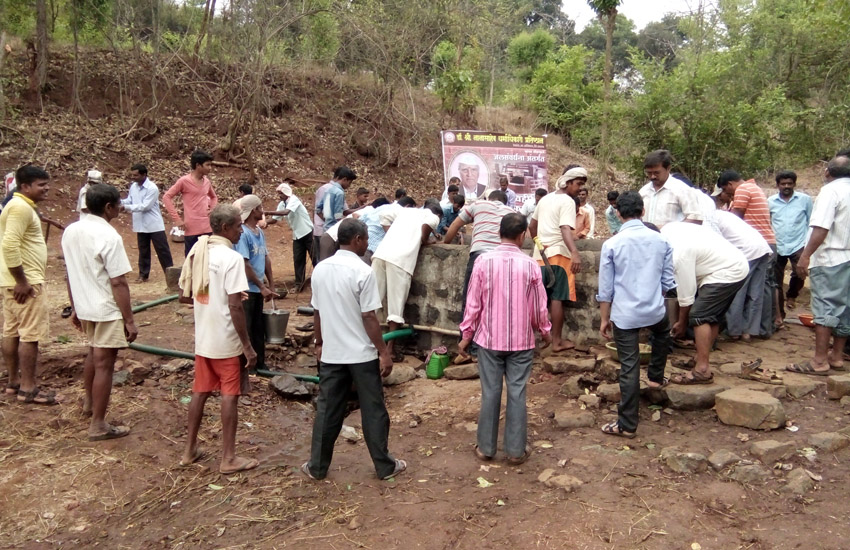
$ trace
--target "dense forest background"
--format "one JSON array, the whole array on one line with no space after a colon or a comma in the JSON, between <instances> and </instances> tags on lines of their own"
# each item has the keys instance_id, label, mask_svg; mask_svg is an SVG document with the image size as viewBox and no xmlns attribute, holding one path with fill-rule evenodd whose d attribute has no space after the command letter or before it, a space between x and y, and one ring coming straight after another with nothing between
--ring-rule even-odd
<instances>
[{"instance_id":1,"label":"dense forest background","mask_svg":"<svg viewBox=\"0 0 850 550\"><path fill-rule=\"evenodd\" d=\"M119 93L115 115L124 122L118 138L143 140L156 129L161 106L175 85L223 89L216 96L199 94L198 101L228 115L219 150L250 157L254 137L268 115L286 107L268 91L295 69L342 80L361 89L358 105L340 105L347 115L370 129L358 145L390 164L405 147L415 147L415 131L405 133L412 139L399 142L397 129L412 128L421 112L423 94L436 96L444 127L471 127L481 124L482 106L533 112L538 130L560 135L571 148L600 159L599 179L611 168L639 175L645 151L662 147L672 150L679 169L703 186L712 184L719 170L732 167L749 176L812 163L847 145L850 108L850 3L845 0L724 0L696 3L694 13L670 14L640 30L616 10L625 0L589 0L599 18L579 33L557 0L187 0L0 0L0 117L21 116L10 96L28 96L36 105L57 82L50 81L51 53L61 50L72 57L71 85L67 92L70 111L84 120L93 116L80 99L92 74L92 52L112 51L126 56L125 72L115 76ZM3 66L12 44L27 49L27 78ZM176 67L181 67L182 83L173 81Z\"/></svg>"}]
</instances>

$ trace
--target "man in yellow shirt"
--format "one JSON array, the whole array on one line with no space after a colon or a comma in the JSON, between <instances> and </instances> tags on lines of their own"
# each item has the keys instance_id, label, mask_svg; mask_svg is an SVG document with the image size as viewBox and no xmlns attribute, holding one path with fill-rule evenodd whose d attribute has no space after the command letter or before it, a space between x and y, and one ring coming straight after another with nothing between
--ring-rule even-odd
<instances>
[{"instance_id":1,"label":"man in yellow shirt","mask_svg":"<svg viewBox=\"0 0 850 550\"><path fill-rule=\"evenodd\" d=\"M45 199L49 189L49 174L42 169L34 166L24 166L16 171L17 190L0 215L0 288L4 318L2 351L9 374L6 393L10 395L17 394L17 399L23 402L49 405L56 403L55 394L41 390L36 386L35 377L39 342L48 339L48 306L45 284L47 249L36 204Z\"/></svg>"}]
</instances>

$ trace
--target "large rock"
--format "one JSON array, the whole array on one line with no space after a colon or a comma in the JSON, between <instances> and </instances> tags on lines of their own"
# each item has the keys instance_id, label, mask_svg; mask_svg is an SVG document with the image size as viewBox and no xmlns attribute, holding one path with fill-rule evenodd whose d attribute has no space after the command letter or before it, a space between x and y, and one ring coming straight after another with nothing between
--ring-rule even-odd
<instances>
[{"instance_id":1,"label":"large rock","mask_svg":"<svg viewBox=\"0 0 850 550\"><path fill-rule=\"evenodd\" d=\"M289 399L306 399L312 397L312 390L316 384L299 382L296 378L289 374L276 375L269 380L269 387L278 394L283 397Z\"/></svg>"},{"instance_id":2,"label":"large rock","mask_svg":"<svg viewBox=\"0 0 850 550\"><path fill-rule=\"evenodd\" d=\"M606 401L616 403L620 401L621 397L621 393L619 384L601 384L597 387L596 394Z\"/></svg>"},{"instance_id":3,"label":"large rock","mask_svg":"<svg viewBox=\"0 0 850 550\"><path fill-rule=\"evenodd\" d=\"M596 365L596 359L593 357L563 357L553 355L543 359L543 370L554 374L571 373L592 372Z\"/></svg>"},{"instance_id":4,"label":"large rock","mask_svg":"<svg viewBox=\"0 0 850 550\"><path fill-rule=\"evenodd\" d=\"M445 378L452 380L460 380L475 379L479 378L478 363L471 363L469 364L450 366L445 369L444 374Z\"/></svg>"},{"instance_id":5,"label":"large rock","mask_svg":"<svg viewBox=\"0 0 850 550\"><path fill-rule=\"evenodd\" d=\"M578 397L585 394L584 389L592 386L597 383L596 377L591 373L571 375L562 385L559 394L569 397Z\"/></svg>"},{"instance_id":6,"label":"large rock","mask_svg":"<svg viewBox=\"0 0 850 550\"><path fill-rule=\"evenodd\" d=\"M846 374L842 375L827 376L827 391L829 399L835 399L837 400L846 395L850 395L850 374Z\"/></svg>"},{"instance_id":7,"label":"large rock","mask_svg":"<svg viewBox=\"0 0 850 550\"><path fill-rule=\"evenodd\" d=\"M164 364L160 367L162 371L168 374L173 374L185 370L190 370L193 366L193 361L188 359L176 358Z\"/></svg>"},{"instance_id":8,"label":"large rock","mask_svg":"<svg viewBox=\"0 0 850 550\"><path fill-rule=\"evenodd\" d=\"M671 470L678 473L693 473L702 472L707 470L707 460L705 456L699 453L681 452L678 448L673 447L666 448L661 451L660 457Z\"/></svg>"},{"instance_id":9,"label":"large rock","mask_svg":"<svg viewBox=\"0 0 850 550\"><path fill-rule=\"evenodd\" d=\"M770 472L758 464L737 464L732 470L727 477L744 484L762 483L772 476Z\"/></svg>"},{"instance_id":10,"label":"large rock","mask_svg":"<svg viewBox=\"0 0 850 550\"><path fill-rule=\"evenodd\" d=\"M125 363L125 368L129 373L129 383L136 385L140 385L144 383L144 381L150 377L152 372L151 368L138 362L130 360L126 360Z\"/></svg>"},{"instance_id":11,"label":"large rock","mask_svg":"<svg viewBox=\"0 0 850 550\"><path fill-rule=\"evenodd\" d=\"M785 442L781 442L773 440L765 440L763 441L755 441L750 445L749 452L764 464L771 465L790 456L796 452L796 446L793 441Z\"/></svg>"},{"instance_id":12,"label":"large rock","mask_svg":"<svg viewBox=\"0 0 850 550\"><path fill-rule=\"evenodd\" d=\"M783 374L783 382L786 389L787 395L793 398L798 399L808 394L823 391L826 387L827 383L814 377L808 377L804 375Z\"/></svg>"},{"instance_id":13,"label":"large rock","mask_svg":"<svg viewBox=\"0 0 850 550\"><path fill-rule=\"evenodd\" d=\"M620 367L619 363L609 359L606 359L599 363L596 368L596 372L605 380L612 382L617 382L619 379Z\"/></svg>"},{"instance_id":14,"label":"large rock","mask_svg":"<svg viewBox=\"0 0 850 550\"><path fill-rule=\"evenodd\" d=\"M711 454L707 459L712 468L716 471L720 471L730 465L735 464L741 461L741 458L736 454L728 450L718 450Z\"/></svg>"},{"instance_id":15,"label":"large rock","mask_svg":"<svg viewBox=\"0 0 850 550\"><path fill-rule=\"evenodd\" d=\"M182 266L172 266L165 269L165 275L167 290L170 292L180 292L179 286L179 282L180 276L182 270Z\"/></svg>"},{"instance_id":16,"label":"large rock","mask_svg":"<svg viewBox=\"0 0 850 550\"><path fill-rule=\"evenodd\" d=\"M598 395L592 394L586 394L578 397L578 401L583 404L588 408L594 409L599 408L600 404L600 399Z\"/></svg>"},{"instance_id":17,"label":"large rock","mask_svg":"<svg viewBox=\"0 0 850 550\"><path fill-rule=\"evenodd\" d=\"M829 452L834 452L842 449L850 445L850 439L839 433L833 432L820 432L809 436L808 440L808 444L812 447Z\"/></svg>"},{"instance_id":18,"label":"large rock","mask_svg":"<svg viewBox=\"0 0 850 550\"><path fill-rule=\"evenodd\" d=\"M120 387L126 385L129 381L130 375L129 371L121 370L119 371L114 371L113 375L112 384L115 387Z\"/></svg>"},{"instance_id":19,"label":"large rock","mask_svg":"<svg viewBox=\"0 0 850 550\"><path fill-rule=\"evenodd\" d=\"M787 391L785 385L771 384L767 384L753 381L755 382L746 383L736 387L738 387L754 391L761 391L778 399L784 399L787 395Z\"/></svg>"},{"instance_id":20,"label":"large rock","mask_svg":"<svg viewBox=\"0 0 850 550\"><path fill-rule=\"evenodd\" d=\"M570 429L584 427L590 427L595 423L595 419L592 413L585 411L571 411L560 411L555 414L555 423L559 428Z\"/></svg>"},{"instance_id":21,"label":"large rock","mask_svg":"<svg viewBox=\"0 0 850 550\"><path fill-rule=\"evenodd\" d=\"M416 371L412 366L401 364L395 364L389 376L383 379L383 384L386 386L393 386L408 382L416 378Z\"/></svg>"},{"instance_id":22,"label":"large rock","mask_svg":"<svg viewBox=\"0 0 850 550\"><path fill-rule=\"evenodd\" d=\"M715 405L715 398L717 394L727 389L727 387L717 384L699 385L683 385L671 384L664 389L670 408L678 410L694 410L709 409Z\"/></svg>"},{"instance_id":23,"label":"large rock","mask_svg":"<svg viewBox=\"0 0 850 550\"><path fill-rule=\"evenodd\" d=\"M801 495L807 493L815 488L815 483L807 473L801 468L797 468L788 473L786 484L780 489L780 492Z\"/></svg>"},{"instance_id":24,"label":"large rock","mask_svg":"<svg viewBox=\"0 0 850 550\"><path fill-rule=\"evenodd\" d=\"M735 388L716 394L715 410L721 422L728 425L740 426L755 429L775 429L785 425L785 416L784 409L779 400L765 393L739 388Z\"/></svg>"},{"instance_id":25,"label":"large rock","mask_svg":"<svg viewBox=\"0 0 850 550\"><path fill-rule=\"evenodd\" d=\"M294 363L295 367L302 368L315 368L318 366L317 361L315 355L303 353L299 353L295 358Z\"/></svg>"}]
</instances>

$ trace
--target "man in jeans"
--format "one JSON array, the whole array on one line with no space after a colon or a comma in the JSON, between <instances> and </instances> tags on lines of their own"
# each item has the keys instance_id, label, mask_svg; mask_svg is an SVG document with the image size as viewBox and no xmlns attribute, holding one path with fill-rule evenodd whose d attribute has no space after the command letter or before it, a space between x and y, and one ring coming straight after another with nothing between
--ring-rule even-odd
<instances>
[{"instance_id":1,"label":"man in jeans","mask_svg":"<svg viewBox=\"0 0 850 550\"><path fill-rule=\"evenodd\" d=\"M640 372L639 335L642 328L649 328L651 335L652 354L648 369L649 387L660 388L667 384L664 374L669 349L670 327L663 296L675 286L673 274L673 251L667 241L641 221L644 211L644 203L639 193L630 191L617 197L617 210L623 223L616 235L603 244L600 256L598 300L601 314L600 334L606 339L614 339L621 364L620 375L621 400L618 409L618 420L602 425L602 431L607 434L631 438L635 436L639 417Z\"/></svg>"},{"instance_id":2,"label":"man in jeans","mask_svg":"<svg viewBox=\"0 0 850 550\"><path fill-rule=\"evenodd\" d=\"M540 332L546 347L551 341L551 327L546 306L546 294L538 264L521 250L527 229L527 219L518 212L503 216L499 227L500 245L481 256L475 263L470 281L467 305L460 329L463 336L458 349L464 353L473 339L478 346L479 369L482 391L475 454L481 460L490 460L496 455L503 379L507 386L504 451L510 464L519 466L528 458L527 435L526 385L531 372L535 342L534 331Z\"/></svg>"},{"instance_id":3,"label":"man in jeans","mask_svg":"<svg viewBox=\"0 0 850 550\"><path fill-rule=\"evenodd\" d=\"M388 441L390 422L383 395L382 377L391 374L393 363L390 353L383 340L376 310L382 306L375 274L360 258L368 248L367 226L357 219L349 218L341 221L337 236L340 249L331 257L318 264L312 276L312 305L314 309L314 338L316 358L319 362L320 386L313 429L310 460L302 465L301 470L310 479L318 480L326 477L332 460L335 442L342 428L348 393L353 381L357 388L360 403L364 438L378 477L386 481L406 470L406 462L392 457L388 450Z\"/></svg>"},{"instance_id":4,"label":"man in jeans","mask_svg":"<svg viewBox=\"0 0 850 550\"><path fill-rule=\"evenodd\" d=\"M778 289L778 309L776 313L775 324L780 324L786 316L786 309L794 309L796 305L795 301L804 285L804 280L797 275L797 265L806 242L813 205L811 196L795 190L797 174L789 169L778 173L775 177L778 193L768 199L771 223L776 237L777 256L774 275ZM791 274L787 295L784 289L784 273L789 260L791 264Z\"/></svg>"}]
</instances>

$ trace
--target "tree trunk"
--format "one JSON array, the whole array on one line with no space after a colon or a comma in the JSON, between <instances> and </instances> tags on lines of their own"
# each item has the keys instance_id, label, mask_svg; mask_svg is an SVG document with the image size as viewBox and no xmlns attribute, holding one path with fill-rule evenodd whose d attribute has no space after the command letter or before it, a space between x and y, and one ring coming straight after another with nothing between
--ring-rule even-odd
<instances>
[{"instance_id":1,"label":"tree trunk","mask_svg":"<svg viewBox=\"0 0 850 550\"><path fill-rule=\"evenodd\" d=\"M210 14L211 0L206 0L205 3L203 18L201 23L201 27L199 33L196 43L194 47L194 58L198 60L201 44L205 36L209 18L210 18Z\"/></svg>"},{"instance_id":2,"label":"tree trunk","mask_svg":"<svg viewBox=\"0 0 850 550\"><path fill-rule=\"evenodd\" d=\"M210 44L212 33L212 29L214 21L216 4L216 0L211 0L211 4L208 22L207 27L207 33L206 54L208 60L209 58L209 54Z\"/></svg>"},{"instance_id":3,"label":"tree trunk","mask_svg":"<svg viewBox=\"0 0 850 550\"><path fill-rule=\"evenodd\" d=\"M40 103L42 98L42 94L47 84L48 60L49 53L48 48L47 7L47 0L36 0L36 60L34 77L31 82L31 87L36 93Z\"/></svg>"},{"instance_id":4,"label":"tree trunk","mask_svg":"<svg viewBox=\"0 0 850 550\"><path fill-rule=\"evenodd\" d=\"M603 152L607 151L608 144L609 124L609 105L611 98L612 76L612 48L613 36L616 20L617 12L616 8L612 8L606 14L606 18L604 24L606 36L604 72L603 79L603 120L601 132L601 145Z\"/></svg>"},{"instance_id":5,"label":"tree trunk","mask_svg":"<svg viewBox=\"0 0 850 550\"><path fill-rule=\"evenodd\" d=\"M82 77L79 60L79 50L78 31L80 15L79 12L79 2L82 0L72 0L71 5L72 13L71 20L74 50L73 74L72 87L71 111L77 113L82 113L83 111L80 99L80 86Z\"/></svg>"}]
</instances>

